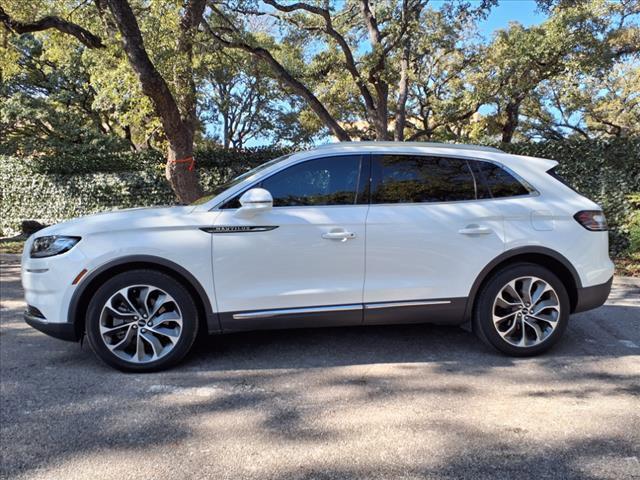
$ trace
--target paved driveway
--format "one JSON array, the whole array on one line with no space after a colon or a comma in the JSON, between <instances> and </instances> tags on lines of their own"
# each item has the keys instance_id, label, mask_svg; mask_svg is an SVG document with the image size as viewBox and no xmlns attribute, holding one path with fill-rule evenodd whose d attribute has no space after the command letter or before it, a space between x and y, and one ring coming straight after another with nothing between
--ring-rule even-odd
<instances>
[{"instance_id":1,"label":"paved driveway","mask_svg":"<svg viewBox=\"0 0 640 480\"><path fill-rule=\"evenodd\" d=\"M617 282L608 305L573 317L565 339L550 354L534 359L513 359L491 352L464 330L431 326L371 327L241 334L208 339L182 365L168 372L144 375L122 374L103 366L86 347L51 339L26 326L21 319L22 303L18 264L2 265L1 353L1 477L6 478L114 479L251 478L259 479L340 478L640 478L640 287Z\"/></svg>"}]
</instances>

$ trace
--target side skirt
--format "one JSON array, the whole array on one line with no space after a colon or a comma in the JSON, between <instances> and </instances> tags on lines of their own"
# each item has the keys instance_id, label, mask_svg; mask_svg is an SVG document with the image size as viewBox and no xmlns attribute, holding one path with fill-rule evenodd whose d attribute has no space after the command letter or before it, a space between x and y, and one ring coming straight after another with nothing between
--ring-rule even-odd
<instances>
[{"instance_id":1,"label":"side skirt","mask_svg":"<svg viewBox=\"0 0 640 480\"><path fill-rule=\"evenodd\" d=\"M276 309L253 311L221 312L219 316L223 333L242 331L273 329L308 328L365 325L424 323L458 325L464 323L464 314L467 298L462 298L384 302L364 304L337 305L282 309Z\"/></svg>"},{"instance_id":2,"label":"side skirt","mask_svg":"<svg viewBox=\"0 0 640 480\"><path fill-rule=\"evenodd\" d=\"M429 323L447 325L458 325L464 323L464 314L467 301L466 297L441 299L400 302L368 303L364 305L364 324L373 325L419 323Z\"/></svg>"}]
</instances>

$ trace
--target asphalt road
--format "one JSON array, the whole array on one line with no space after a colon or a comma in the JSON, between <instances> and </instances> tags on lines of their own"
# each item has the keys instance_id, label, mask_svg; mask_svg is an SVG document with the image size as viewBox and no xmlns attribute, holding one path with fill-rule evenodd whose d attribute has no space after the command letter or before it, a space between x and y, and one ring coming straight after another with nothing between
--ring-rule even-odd
<instances>
[{"instance_id":1,"label":"asphalt road","mask_svg":"<svg viewBox=\"0 0 640 480\"><path fill-rule=\"evenodd\" d=\"M18 265L4 256L2 270L0 323L1 477L51 479L200 479L253 478L257 479L404 478L582 478L640 479L640 282L616 283L610 301L602 308L573 317L564 340L548 354L534 359L513 359L494 353L462 329L431 326L369 327L242 334L211 338L199 344L187 361L171 371L145 375L121 374L101 364L87 347L52 339L28 327L20 318L23 305Z\"/></svg>"}]
</instances>

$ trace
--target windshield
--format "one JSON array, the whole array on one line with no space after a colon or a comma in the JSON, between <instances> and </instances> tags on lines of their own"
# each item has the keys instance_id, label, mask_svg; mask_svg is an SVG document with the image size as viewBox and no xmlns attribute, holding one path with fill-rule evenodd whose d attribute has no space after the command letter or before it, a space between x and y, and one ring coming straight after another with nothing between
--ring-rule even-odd
<instances>
[{"instance_id":1,"label":"windshield","mask_svg":"<svg viewBox=\"0 0 640 480\"><path fill-rule=\"evenodd\" d=\"M195 201L190 205L200 205L207 202L224 191L240 183L246 179L271 166L290 157L294 153L290 153L264 163L242 174L223 184L219 185L205 195Z\"/></svg>"}]
</instances>

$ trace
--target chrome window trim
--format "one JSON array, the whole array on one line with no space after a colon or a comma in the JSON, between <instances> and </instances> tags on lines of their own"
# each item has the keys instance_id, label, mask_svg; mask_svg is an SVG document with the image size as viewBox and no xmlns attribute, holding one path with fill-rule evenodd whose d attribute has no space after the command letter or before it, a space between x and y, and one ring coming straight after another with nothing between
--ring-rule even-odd
<instances>
[{"instance_id":1,"label":"chrome window trim","mask_svg":"<svg viewBox=\"0 0 640 480\"><path fill-rule=\"evenodd\" d=\"M354 155L399 155L452 158L469 161L471 160L490 163L504 169L530 191L528 194L503 197L494 197L481 199L461 200L457 200L441 202L420 202L398 203L371 203L361 204L310 206L291 206L273 207L273 209L300 208L321 208L363 206L371 206L382 205L386 206L399 205L426 205L453 204L465 202L494 201L523 198L540 197L540 191L532 184L503 163L491 159L479 158L475 156L448 154L443 154L416 152L382 152L369 150L358 153L352 152L327 152L327 154L304 159L284 166L272 172L267 176L259 178L255 182L244 188L226 197L208 211L221 211L220 206L235 196L240 195L253 187L257 184L282 171L289 167L309 161L335 156ZM239 209L223 209L231 212ZM475 179L475 174L471 167L471 172Z\"/></svg>"}]
</instances>

